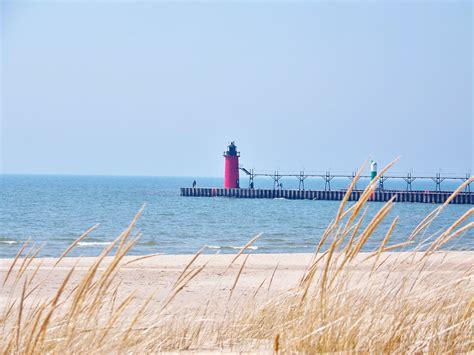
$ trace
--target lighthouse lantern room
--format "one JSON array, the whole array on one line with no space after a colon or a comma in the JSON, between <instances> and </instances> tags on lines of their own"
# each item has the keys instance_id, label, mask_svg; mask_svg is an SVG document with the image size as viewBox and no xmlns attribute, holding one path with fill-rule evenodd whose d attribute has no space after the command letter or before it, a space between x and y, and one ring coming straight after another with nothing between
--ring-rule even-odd
<instances>
[{"instance_id":1,"label":"lighthouse lantern room","mask_svg":"<svg viewBox=\"0 0 474 355\"><path fill-rule=\"evenodd\" d=\"M224 152L225 164L224 188L239 188L239 162L240 152L238 152L234 141L233 140L229 146L228 145L227 151Z\"/></svg>"}]
</instances>

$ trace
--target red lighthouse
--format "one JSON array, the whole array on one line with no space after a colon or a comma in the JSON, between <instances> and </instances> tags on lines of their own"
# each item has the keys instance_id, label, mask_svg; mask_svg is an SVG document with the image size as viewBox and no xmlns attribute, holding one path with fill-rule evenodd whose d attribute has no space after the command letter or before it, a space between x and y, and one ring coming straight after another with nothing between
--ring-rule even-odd
<instances>
[{"instance_id":1,"label":"red lighthouse","mask_svg":"<svg viewBox=\"0 0 474 355\"><path fill-rule=\"evenodd\" d=\"M239 160L240 152L237 151L237 148L234 142L232 142L228 147L227 151L224 152L225 162L224 188L239 188Z\"/></svg>"}]
</instances>

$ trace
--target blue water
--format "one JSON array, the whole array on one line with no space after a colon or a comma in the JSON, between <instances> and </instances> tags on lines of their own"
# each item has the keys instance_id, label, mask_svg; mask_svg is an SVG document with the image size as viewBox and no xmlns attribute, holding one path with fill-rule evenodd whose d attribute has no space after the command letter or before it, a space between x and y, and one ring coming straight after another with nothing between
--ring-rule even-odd
<instances>
[{"instance_id":1,"label":"blue water","mask_svg":"<svg viewBox=\"0 0 474 355\"><path fill-rule=\"evenodd\" d=\"M95 256L125 228L142 205L146 202L146 208L137 227L143 233L140 241L131 254L161 253L176 254L193 253L203 246L209 246L208 252L230 253L242 246L256 234L262 232L262 236L255 244L255 253L312 252L324 230L336 213L339 203L331 201L244 199L215 197L211 198L179 197L179 187L190 186L194 178L142 177L62 176L30 176L0 175L0 257L13 257L23 241L29 239L38 245L44 244L41 256L58 256L84 231L96 223L101 225L70 255ZM438 205L408 204L397 204L387 220L376 232L365 248L369 250L377 246L395 215L400 215L400 222L395 231L391 244L403 242L413 228ZM431 227L430 231L434 232L448 225L472 207L468 205L450 205ZM471 231L450 244L450 248L460 250L474 250L474 235ZM222 178L197 178L198 186L222 186ZM373 202L369 205L369 217L383 204ZM308 181L306 188L319 188L322 182ZM257 187L273 186L271 180L260 180ZM283 181L286 187L297 186L297 181ZM333 186L346 186L347 181L334 181ZM431 188L420 184L420 188Z\"/></svg>"}]
</instances>

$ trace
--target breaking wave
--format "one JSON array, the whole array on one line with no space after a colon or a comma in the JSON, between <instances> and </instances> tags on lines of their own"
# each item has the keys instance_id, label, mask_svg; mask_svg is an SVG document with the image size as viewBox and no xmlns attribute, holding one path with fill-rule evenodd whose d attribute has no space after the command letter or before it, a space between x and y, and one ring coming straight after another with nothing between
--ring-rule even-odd
<instances>
[{"instance_id":1,"label":"breaking wave","mask_svg":"<svg viewBox=\"0 0 474 355\"><path fill-rule=\"evenodd\" d=\"M82 247L86 247L101 246L109 245L113 242L80 242L79 241L78 246Z\"/></svg>"},{"instance_id":2,"label":"breaking wave","mask_svg":"<svg viewBox=\"0 0 474 355\"><path fill-rule=\"evenodd\" d=\"M17 244L19 242L12 240L0 240L0 243L11 245Z\"/></svg>"},{"instance_id":3,"label":"breaking wave","mask_svg":"<svg viewBox=\"0 0 474 355\"><path fill-rule=\"evenodd\" d=\"M219 249L217 250L226 249L239 250L243 248L243 246L216 246L210 245L205 248L210 249ZM250 250L257 250L259 249L258 246L250 246L246 248Z\"/></svg>"}]
</instances>

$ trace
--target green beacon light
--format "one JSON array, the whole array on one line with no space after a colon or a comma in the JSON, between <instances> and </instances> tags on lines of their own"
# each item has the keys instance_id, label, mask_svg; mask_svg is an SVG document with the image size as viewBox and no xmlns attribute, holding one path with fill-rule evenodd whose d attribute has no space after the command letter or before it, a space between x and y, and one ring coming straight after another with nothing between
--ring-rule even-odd
<instances>
[{"instance_id":1,"label":"green beacon light","mask_svg":"<svg viewBox=\"0 0 474 355\"><path fill-rule=\"evenodd\" d=\"M377 164L376 162L372 160L371 163L371 180L372 180L376 177L377 173Z\"/></svg>"}]
</instances>

